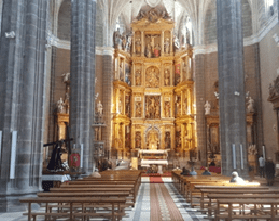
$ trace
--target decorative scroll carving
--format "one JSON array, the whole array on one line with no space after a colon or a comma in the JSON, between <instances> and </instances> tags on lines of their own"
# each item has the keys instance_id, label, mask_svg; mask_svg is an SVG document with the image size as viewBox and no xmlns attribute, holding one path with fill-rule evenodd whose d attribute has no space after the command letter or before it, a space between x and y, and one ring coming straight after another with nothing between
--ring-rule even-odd
<instances>
[{"instance_id":1,"label":"decorative scroll carving","mask_svg":"<svg viewBox=\"0 0 279 221\"><path fill-rule=\"evenodd\" d=\"M169 86L170 84L170 74L169 69L165 69L165 86Z\"/></svg>"}]
</instances>

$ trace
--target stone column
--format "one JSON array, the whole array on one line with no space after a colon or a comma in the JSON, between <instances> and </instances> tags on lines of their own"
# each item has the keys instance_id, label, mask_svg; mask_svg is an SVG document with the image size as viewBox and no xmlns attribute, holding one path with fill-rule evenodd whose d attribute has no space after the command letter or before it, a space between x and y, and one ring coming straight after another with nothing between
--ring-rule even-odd
<instances>
[{"instance_id":1,"label":"stone column","mask_svg":"<svg viewBox=\"0 0 279 221\"><path fill-rule=\"evenodd\" d=\"M196 91L195 89L196 97L196 113L197 135L197 148L200 154L201 165L206 166L207 159L206 144L206 132L205 115L205 111L204 107L205 101L205 87L206 89L205 80L205 55L201 54L197 55L195 55L195 83Z\"/></svg>"},{"instance_id":2,"label":"stone column","mask_svg":"<svg viewBox=\"0 0 279 221\"><path fill-rule=\"evenodd\" d=\"M145 42L144 33L142 30L141 35L141 56L144 56L145 44L144 45Z\"/></svg>"},{"instance_id":3,"label":"stone column","mask_svg":"<svg viewBox=\"0 0 279 221\"><path fill-rule=\"evenodd\" d=\"M105 157L111 156L112 138L112 128L111 124L112 120L112 114L113 94L113 59L114 49L112 48L106 48L106 50L103 50L103 68L102 66L103 74L102 91L103 97L102 95L103 103L103 118L106 124L106 127L104 127L103 132L104 141L105 141L104 147L105 153ZM118 106L118 102L116 99L115 104L115 113L117 112Z\"/></svg>"},{"instance_id":4,"label":"stone column","mask_svg":"<svg viewBox=\"0 0 279 221\"><path fill-rule=\"evenodd\" d=\"M0 119L0 131L2 131L2 148L0 162L0 191L2 196L0 200L0 212L25 210L25 206L18 203L19 196L35 194L41 190L43 132L44 125L43 124L45 104L45 69L44 71L46 48L45 50L46 32L46 14L48 6L48 2L44 0L3 0L2 27L0 45ZM12 136L13 132L17 133L14 140L15 148L12 154ZM15 155L14 165L10 156ZM5 37L5 33L10 33L12 37Z\"/></svg>"},{"instance_id":5,"label":"stone column","mask_svg":"<svg viewBox=\"0 0 279 221\"><path fill-rule=\"evenodd\" d=\"M245 80L243 72L243 44L241 18L241 0L218 0L217 5L218 42L218 46L219 82L219 88L220 96L219 100L220 112L220 139L222 163L222 173L225 175L230 176L233 171L233 155L232 146L235 145L236 153L236 170L240 175L245 176L248 174L248 169L246 139L246 127ZM243 169L241 169L241 160L243 160ZM241 147L242 145L242 155L240 151Z\"/></svg>"},{"instance_id":6,"label":"stone column","mask_svg":"<svg viewBox=\"0 0 279 221\"><path fill-rule=\"evenodd\" d=\"M93 156L94 148L93 144L94 138L94 130L92 126L94 119L94 105L95 101L94 97L95 85L95 39L96 17L96 0L85 0L81 1L77 0L72 0L71 47L71 72L70 79L71 83L70 108L70 136L74 139L73 143L78 147L83 146L83 171L87 174L93 172Z\"/></svg>"}]
</instances>

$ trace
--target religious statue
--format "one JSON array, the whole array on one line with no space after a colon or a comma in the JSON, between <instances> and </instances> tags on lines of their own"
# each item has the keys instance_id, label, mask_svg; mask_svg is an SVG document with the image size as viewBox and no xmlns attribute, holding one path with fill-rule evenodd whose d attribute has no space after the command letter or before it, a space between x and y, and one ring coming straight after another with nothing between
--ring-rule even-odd
<instances>
[{"instance_id":1,"label":"religious statue","mask_svg":"<svg viewBox=\"0 0 279 221\"><path fill-rule=\"evenodd\" d=\"M160 45L158 43L154 49L154 55L155 57L159 57L159 51L162 49L158 46Z\"/></svg>"},{"instance_id":2,"label":"religious statue","mask_svg":"<svg viewBox=\"0 0 279 221\"><path fill-rule=\"evenodd\" d=\"M130 114L130 101L129 96L126 96L125 106L126 104L125 112L128 117Z\"/></svg>"},{"instance_id":3,"label":"religious statue","mask_svg":"<svg viewBox=\"0 0 279 221\"><path fill-rule=\"evenodd\" d=\"M99 99L99 103L97 105L97 112L101 117L102 115L102 113L103 107L100 100Z\"/></svg>"},{"instance_id":4,"label":"religious statue","mask_svg":"<svg viewBox=\"0 0 279 221\"><path fill-rule=\"evenodd\" d=\"M150 44L148 44L147 49L147 57L150 58L152 57L152 46L151 48Z\"/></svg>"},{"instance_id":5,"label":"religious statue","mask_svg":"<svg viewBox=\"0 0 279 221\"><path fill-rule=\"evenodd\" d=\"M250 96L248 101L247 112L249 113L254 113L254 101Z\"/></svg>"},{"instance_id":6,"label":"religious statue","mask_svg":"<svg viewBox=\"0 0 279 221\"><path fill-rule=\"evenodd\" d=\"M131 42L131 37L132 36L128 35L126 46L126 51L129 52L130 52Z\"/></svg>"},{"instance_id":7,"label":"religious statue","mask_svg":"<svg viewBox=\"0 0 279 221\"><path fill-rule=\"evenodd\" d=\"M64 83L68 83L70 80L70 73L66 73L61 75L64 76Z\"/></svg>"},{"instance_id":8,"label":"religious statue","mask_svg":"<svg viewBox=\"0 0 279 221\"><path fill-rule=\"evenodd\" d=\"M171 102L167 101L165 103L165 117L170 117L170 103Z\"/></svg>"},{"instance_id":9,"label":"religious statue","mask_svg":"<svg viewBox=\"0 0 279 221\"><path fill-rule=\"evenodd\" d=\"M57 102L57 112L60 113L64 113L65 104L64 103L61 97L60 98Z\"/></svg>"},{"instance_id":10,"label":"religious statue","mask_svg":"<svg viewBox=\"0 0 279 221\"><path fill-rule=\"evenodd\" d=\"M144 17L145 17L145 12L142 10L140 10L138 16L136 18L139 20Z\"/></svg>"},{"instance_id":11,"label":"religious statue","mask_svg":"<svg viewBox=\"0 0 279 221\"><path fill-rule=\"evenodd\" d=\"M136 105L136 117L141 117L141 102L137 102Z\"/></svg>"},{"instance_id":12,"label":"religious statue","mask_svg":"<svg viewBox=\"0 0 279 221\"><path fill-rule=\"evenodd\" d=\"M204 105L205 109L205 115L209 115L210 114L210 110L211 106L208 102L208 101L207 99L205 106Z\"/></svg>"},{"instance_id":13,"label":"religious statue","mask_svg":"<svg viewBox=\"0 0 279 221\"><path fill-rule=\"evenodd\" d=\"M158 136L158 132L154 129L153 129L149 132L148 137L148 145L149 149L157 149L159 143Z\"/></svg>"},{"instance_id":14,"label":"religious statue","mask_svg":"<svg viewBox=\"0 0 279 221\"><path fill-rule=\"evenodd\" d=\"M136 148L141 148L141 133L140 132L136 132L136 143L135 141L136 145Z\"/></svg>"},{"instance_id":15,"label":"religious statue","mask_svg":"<svg viewBox=\"0 0 279 221\"><path fill-rule=\"evenodd\" d=\"M141 85L141 71L138 69L136 72L136 85Z\"/></svg>"},{"instance_id":16,"label":"religious statue","mask_svg":"<svg viewBox=\"0 0 279 221\"><path fill-rule=\"evenodd\" d=\"M167 37L164 43L165 54L169 54L170 52L170 43L168 38Z\"/></svg>"},{"instance_id":17,"label":"religious statue","mask_svg":"<svg viewBox=\"0 0 279 221\"><path fill-rule=\"evenodd\" d=\"M171 143L170 132L166 132L165 139L165 149L170 149L171 145Z\"/></svg>"},{"instance_id":18,"label":"religious statue","mask_svg":"<svg viewBox=\"0 0 279 221\"><path fill-rule=\"evenodd\" d=\"M127 42L125 33L123 33L122 38L122 49L125 50L126 48L126 44Z\"/></svg>"},{"instance_id":19,"label":"religious statue","mask_svg":"<svg viewBox=\"0 0 279 221\"><path fill-rule=\"evenodd\" d=\"M160 105L156 105L155 110L155 118L159 118L160 117L159 106Z\"/></svg>"},{"instance_id":20,"label":"religious statue","mask_svg":"<svg viewBox=\"0 0 279 221\"><path fill-rule=\"evenodd\" d=\"M113 36L114 48L118 48L119 44L121 47L121 43L122 39L121 40L122 37L120 33L120 29L118 27L117 31L114 32Z\"/></svg>"},{"instance_id":21,"label":"religious statue","mask_svg":"<svg viewBox=\"0 0 279 221\"><path fill-rule=\"evenodd\" d=\"M136 50L136 54L139 55L141 54L141 40L139 39L137 39L135 43Z\"/></svg>"},{"instance_id":22,"label":"religious statue","mask_svg":"<svg viewBox=\"0 0 279 221\"><path fill-rule=\"evenodd\" d=\"M157 88L159 83L158 76L157 78L157 73L156 73L154 68L152 68L150 72L148 74L148 78L146 84L147 82L147 87L153 88Z\"/></svg>"},{"instance_id":23,"label":"religious statue","mask_svg":"<svg viewBox=\"0 0 279 221\"><path fill-rule=\"evenodd\" d=\"M181 98L179 97L177 97L177 115L181 115Z\"/></svg>"},{"instance_id":24,"label":"religious statue","mask_svg":"<svg viewBox=\"0 0 279 221\"><path fill-rule=\"evenodd\" d=\"M166 69L165 72L165 85L168 86L169 86L170 82L170 74L168 69Z\"/></svg>"},{"instance_id":25,"label":"religious statue","mask_svg":"<svg viewBox=\"0 0 279 221\"><path fill-rule=\"evenodd\" d=\"M149 11L149 15L148 18L149 16L149 21L153 23L157 22L158 18L158 17L156 9L152 9Z\"/></svg>"}]
</instances>

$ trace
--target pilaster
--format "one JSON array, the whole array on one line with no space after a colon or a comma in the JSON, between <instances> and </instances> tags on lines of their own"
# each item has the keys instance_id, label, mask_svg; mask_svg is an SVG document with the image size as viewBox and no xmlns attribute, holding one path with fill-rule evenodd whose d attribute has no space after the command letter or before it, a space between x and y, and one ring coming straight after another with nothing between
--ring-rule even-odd
<instances>
[{"instance_id":1,"label":"pilaster","mask_svg":"<svg viewBox=\"0 0 279 221\"><path fill-rule=\"evenodd\" d=\"M220 112L220 139L222 163L222 172L224 175L231 176L232 171L238 171L239 175L246 176L248 173L247 151L246 136L246 108L245 99L246 95L245 88L245 81L243 71L243 42L241 20L241 0L218 0L217 5L218 42L218 48L219 80L219 90L220 96L219 100ZM234 151L235 153L236 163L233 159ZM236 164L236 168L234 168L234 164Z\"/></svg>"}]
</instances>

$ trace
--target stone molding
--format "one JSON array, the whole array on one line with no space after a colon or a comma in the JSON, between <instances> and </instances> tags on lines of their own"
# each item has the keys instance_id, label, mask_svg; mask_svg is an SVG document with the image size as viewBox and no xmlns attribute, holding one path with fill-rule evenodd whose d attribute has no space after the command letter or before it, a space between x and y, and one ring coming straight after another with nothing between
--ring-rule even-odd
<instances>
[{"instance_id":1,"label":"stone molding","mask_svg":"<svg viewBox=\"0 0 279 221\"><path fill-rule=\"evenodd\" d=\"M96 55L102 55L100 56L105 55L113 56L114 54L114 48L110 47L96 47Z\"/></svg>"}]
</instances>

